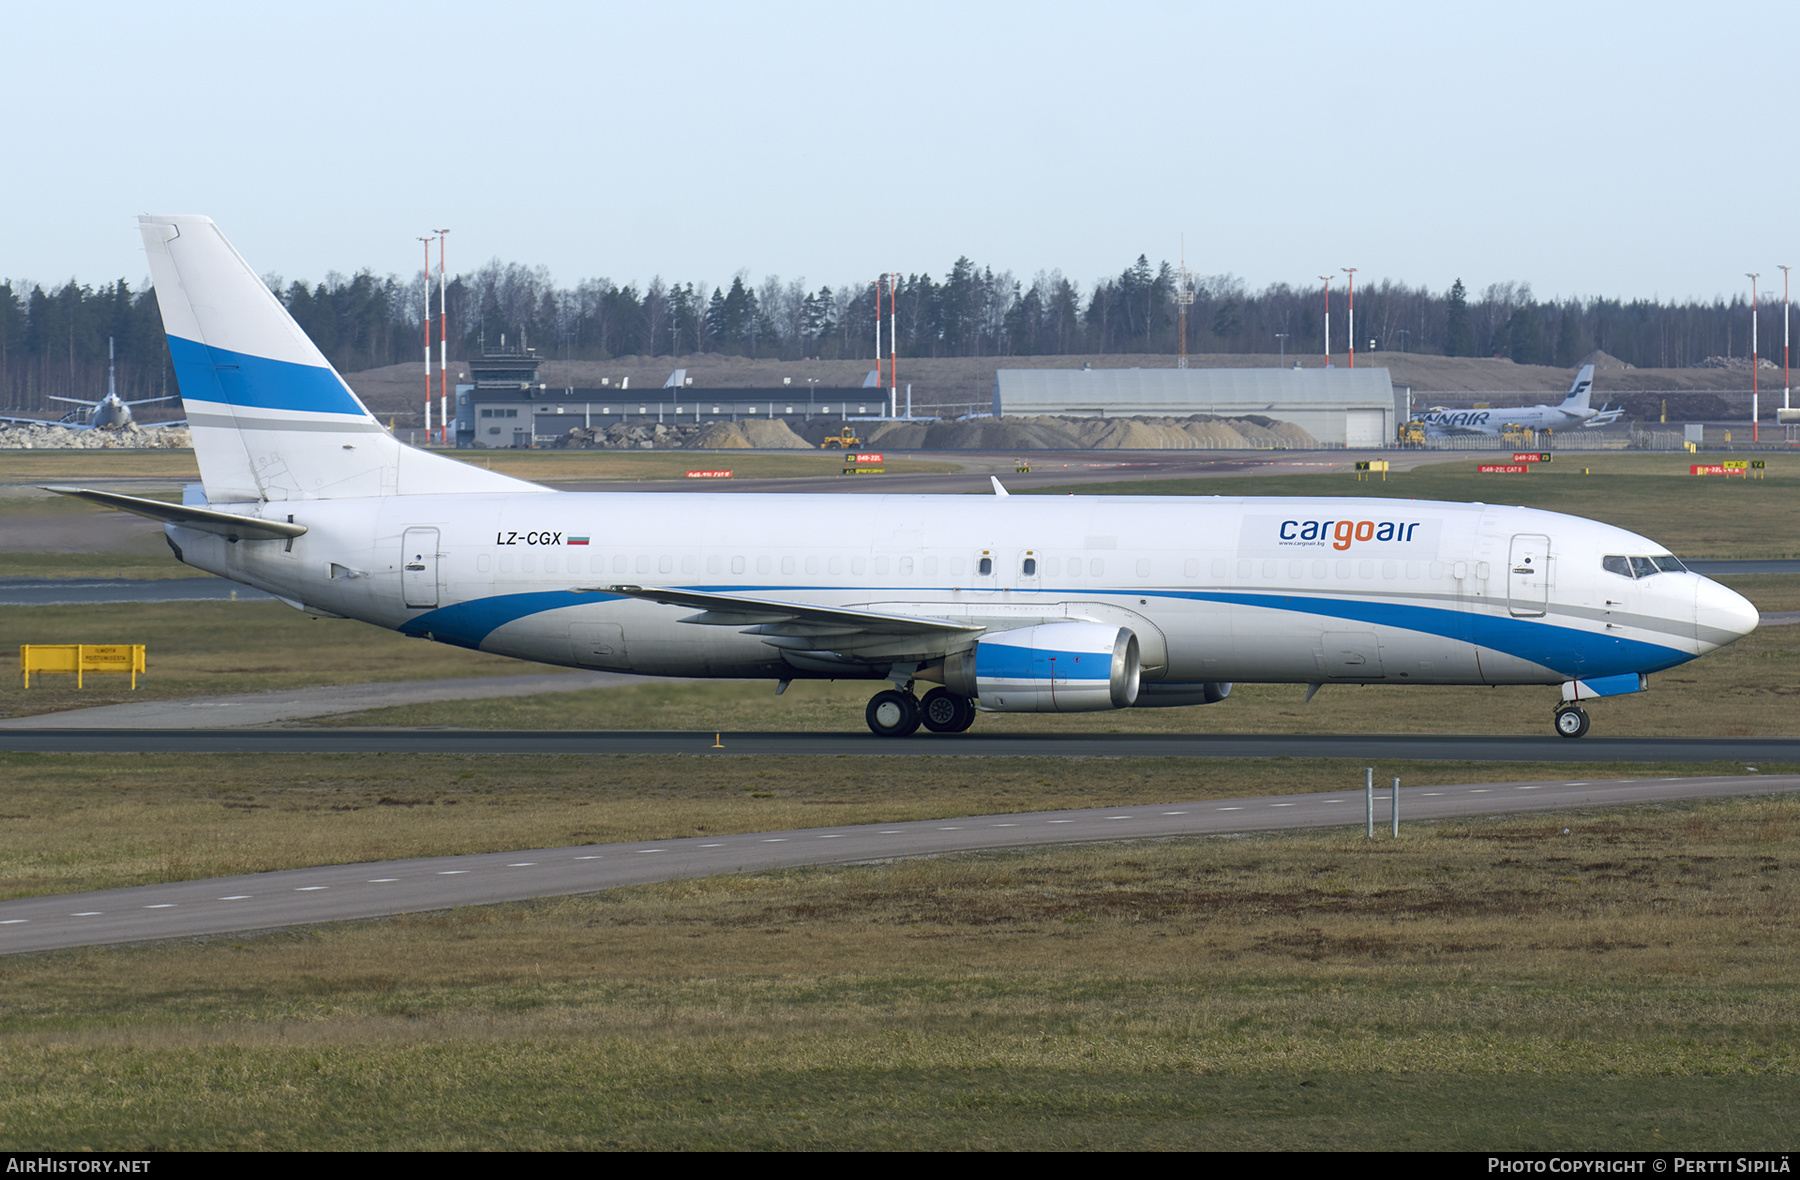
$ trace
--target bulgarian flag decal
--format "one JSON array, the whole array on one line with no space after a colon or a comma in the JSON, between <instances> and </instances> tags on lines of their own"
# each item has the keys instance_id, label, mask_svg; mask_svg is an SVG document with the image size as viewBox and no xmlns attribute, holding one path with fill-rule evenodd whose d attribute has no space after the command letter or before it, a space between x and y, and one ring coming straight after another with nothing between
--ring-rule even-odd
<instances>
[{"instance_id":1,"label":"bulgarian flag decal","mask_svg":"<svg viewBox=\"0 0 1800 1180\"><path fill-rule=\"evenodd\" d=\"M572 546L585 546L589 544L589 536L570 536L567 543Z\"/></svg>"}]
</instances>

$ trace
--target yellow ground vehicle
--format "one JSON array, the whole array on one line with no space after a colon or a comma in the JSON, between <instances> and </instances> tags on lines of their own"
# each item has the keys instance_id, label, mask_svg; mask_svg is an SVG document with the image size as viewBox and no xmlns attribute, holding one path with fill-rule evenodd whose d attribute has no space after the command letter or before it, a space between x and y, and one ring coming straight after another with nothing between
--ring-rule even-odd
<instances>
[{"instance_id":1,"label":"yellow ground vehicle","mask_svg":"<svg viewBox=\"0 0 1800 1180\"><path fill-rule=\"evenodd\" d=\"M862 440L854 434L854 429L847 426L842 429L841 434L828 436L820 445L822 449L853 449L861 445Z\"/></svg>"}]
</instances>

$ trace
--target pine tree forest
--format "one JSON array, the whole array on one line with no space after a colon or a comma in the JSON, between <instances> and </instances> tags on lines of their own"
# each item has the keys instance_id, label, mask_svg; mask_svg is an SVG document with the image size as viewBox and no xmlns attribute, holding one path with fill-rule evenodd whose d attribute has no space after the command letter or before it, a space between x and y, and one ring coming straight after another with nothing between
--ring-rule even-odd
<instances>
[{"instance_id":1,"label":"pine tree forest","mask_svg":"<svg viewBox=\"0 0 1800 1180\"><path fill-rule=\"evenodd\" d=\"M800 279L734 277L729 283L589 280L559 288L547 268L494 261L448 285L453 358L524 344L553 359L602 360L623 356L716 353L772 358L868 359L874 354L876 295L872 282L812 288ZM1596 347L1640 368L1683 368L1713 357L1748 356L1749 308L1742 298L1676 304L1642 299L1536 300L1529 283L1499 282L1474 293L1458 277L1442 292L1383 280L1357 286L1358 349L1508 357L1517 362L1570 367ZM1026 281L959 257L939 279L923 271L896 280L892 307L902 358L1177 353L1176 270L1142 255L1120 272L1085 286L1052 269ZM108 337L116 341L118 392L128 400L176 391L153 293L120 280L96 288L73 281L53 288L29 281L0 280L0 405L35 413L61 409L51 396L97 397L105 388ZM317 283L264 276L270 288L333 363L346 373L420 358L423 273L406 280L365 270L348 277L333 272ZM1324 285L1274 283L1254 292L1232 275L1197 276L1186 331L1190 353L1318 355L1323 348ZM1758 309L1764 356L1780 348L1782 307L1777 300ZM1331 288L1333 349L1346 347L1342 281Z\"/></svg>"}]
</instances>

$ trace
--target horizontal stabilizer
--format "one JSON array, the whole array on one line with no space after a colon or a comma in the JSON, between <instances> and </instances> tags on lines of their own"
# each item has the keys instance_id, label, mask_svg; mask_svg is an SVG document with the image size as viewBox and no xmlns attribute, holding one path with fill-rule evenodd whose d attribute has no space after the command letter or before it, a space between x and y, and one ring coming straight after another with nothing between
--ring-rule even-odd
<instances>
[{"instance_id":1,"label":"horizontal stabilizer","mask_svg":"<svg viewBox=\"0 0 1800 1180\"><path fill-rule=\"evenodd\" d=\"M268 521L229 513L108 492L61 486L43 486L44 490L168 523L173 523L224 536L231 540L271 540L297 537L307 532L307 526L283 521Z\"/></svg>"}]
</instances>

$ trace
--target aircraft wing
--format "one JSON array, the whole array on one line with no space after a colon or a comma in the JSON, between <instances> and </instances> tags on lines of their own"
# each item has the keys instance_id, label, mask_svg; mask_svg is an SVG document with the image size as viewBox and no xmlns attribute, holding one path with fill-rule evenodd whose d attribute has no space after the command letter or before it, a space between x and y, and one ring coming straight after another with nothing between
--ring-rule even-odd
<instances>
[{"instance_id":1,"label":"aircraft wing","mask_svg":"<svg viewBox=\"0 0 1800 1180\"><path fill-rule=\"evenodd\" d=\"M743 627L771 646L801 652L832 652L853 658L872 659L938 655L963 646L987 629L983 625L926 616L911 616L732 595L628 585L580 588L605 592L673 606L692 607L702 612L680 621L693 624Z\"/></svg>"},{"instance_id":2,"label":"aircraft wing","mask_svg":"<svg viewBox=\"0 0 1800 1180\"><path fill-rule=\"evenodd\" d=\"M269 540L297 537L307 532L307 526L281 521L271 521L218 511L113 493L71 487L46 485L41 489L169 523L175 523L224 536L231 540Z\"/></svg>"},{"instance_id":3,"label":"aircraft wing","mask_svg":"<svg viewBox=\"0 0 1800 1180\"><path fill-rule=\"evenodd\" d=\"M7 416L0 415L0 422L27 425L60 426L67 427L71 425L60 421L40 418Z\"/></svg>"}]
</instances>

